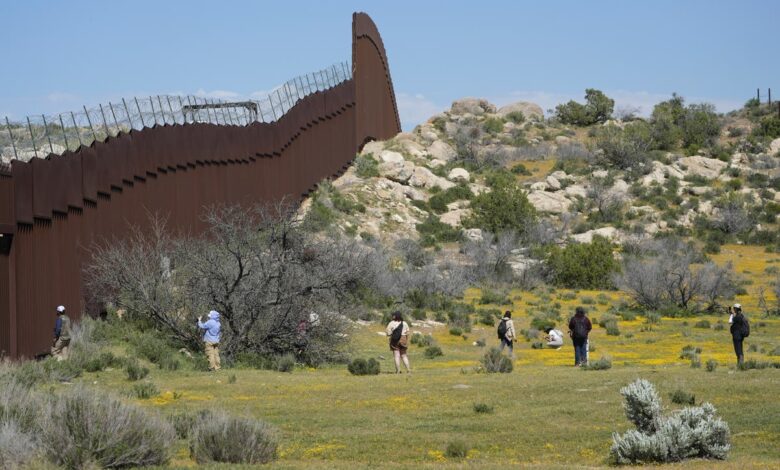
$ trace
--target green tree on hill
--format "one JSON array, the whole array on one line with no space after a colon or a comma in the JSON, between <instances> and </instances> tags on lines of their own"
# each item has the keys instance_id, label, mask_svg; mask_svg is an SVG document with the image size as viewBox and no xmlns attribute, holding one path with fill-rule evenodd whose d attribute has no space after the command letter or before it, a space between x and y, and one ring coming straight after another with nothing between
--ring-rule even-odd
<instances>
[{"instance_id":1,"label":"green tree on hill","mask_svg":"<svg viewBox=\"0 0 780 470\"><path fill-rule=\"evenodd\" d=\"M554 284L560 287L586 289L608 289L613 287L612 277L619 269L620 265L613 255L611 243L605 238L595 235L591 243L571 243L562 249L556 246L552 247L547 258L547 264Z\"/></svg>"},{"instance_id":2,"label":"green tree on hill","mask_svg":"<svg viewBox=\"0 0 780 470\"><path fill-rule=\"evenodd\" d=\"M466 221L466 225L481 228L492 233L500 233L507 230L512 230L521 235L536 221L537 214L535 208L529 201L526 193L515 181L504 178L496 178L491 192L484 192L474 198L471 204L473 215Z\"/></svg>"},{"instance_id":3,"label":"green tree on hill","mask_svg":"<svg viewBox=\"0 0 780 470\"><path fill-rule=\"evenodd\" d=\"M606 96L602 91L595 89L586 89L586 93L585 97L586 103L584 105L572 100L567 103L556 106L556 115L561 122L565 124L583 126L587 126L598 123L603 123L610 119L614 108L614 100Z\"/></svg>"}]
</instances>

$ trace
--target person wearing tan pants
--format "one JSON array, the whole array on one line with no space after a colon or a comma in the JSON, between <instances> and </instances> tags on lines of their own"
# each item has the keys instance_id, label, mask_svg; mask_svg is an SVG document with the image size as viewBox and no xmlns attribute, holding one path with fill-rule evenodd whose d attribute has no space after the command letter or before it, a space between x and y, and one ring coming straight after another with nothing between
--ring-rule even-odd
<instances>
[{"instance_id":1,"label":"person wearing tan pants","mask_svg":"<svg viewBox=\"0 0 780 470\"><path fill-rule=\"evenodd\" d=\"M207 322L202 322L202 317L198 317L198 328L205 330L203 338L205 352L209 362L209 370L214 371L218 371L221 367L220 363L219 348L221 325L219 319L220 315L218 311L212 310L208 315Z\"/></svg>"}]
</instances>

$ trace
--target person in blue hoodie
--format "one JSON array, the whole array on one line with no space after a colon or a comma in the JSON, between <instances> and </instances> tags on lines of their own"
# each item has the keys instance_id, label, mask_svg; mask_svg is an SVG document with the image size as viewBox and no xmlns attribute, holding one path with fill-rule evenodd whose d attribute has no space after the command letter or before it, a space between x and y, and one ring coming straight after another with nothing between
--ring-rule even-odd
<instances>
[{"instance_id":1,"label":"person in blue hoodie","mask_svg":"<svg viewBox=\"0 0 780 470\"><path fill-rule=\"evenodd\" d=\"M213 310L209 312L207 322L202 322L202 316L198 318L197 326L205 331L203 338L205 352L209 362L209 370L216 371L220 370L220 365L219 346L221 325L219 319L220 315L218 311Z\"/></svg>"}]
</instances>

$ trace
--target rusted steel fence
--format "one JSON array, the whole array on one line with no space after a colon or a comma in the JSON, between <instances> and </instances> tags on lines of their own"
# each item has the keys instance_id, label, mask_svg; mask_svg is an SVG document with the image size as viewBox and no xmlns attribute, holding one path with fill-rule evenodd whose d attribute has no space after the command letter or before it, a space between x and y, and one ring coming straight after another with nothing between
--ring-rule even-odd
<instances>
[{"instance_id":1,"label":"rusted steel fence","mask_svg":"<svg viewBox=\"0 0 780 470\"><path fill-rule=\"evenodd\" d=\"M15 159L0 169L0 351L12 357L31 356L49 349L55 306L63 304L75 318L82 312L94 312L100 307L87 304L81 274L93 242L122 238L129 225L147 227L151 212L167 216L170 229L199 234L204 228L201 216L204 206L215 204L249 203L301 197L323 179L339 174L353 159L357 150L368 140L388 138L400 131L393 89L382 41L371 19L363 13L353 14L353 51L352 76L332 86L298 97L286 111L270 123L254 121L237 124L192 122L188 121L147 124L141 129L120 130L115 134L46 158Z\"/></svg>"}]
</instances>

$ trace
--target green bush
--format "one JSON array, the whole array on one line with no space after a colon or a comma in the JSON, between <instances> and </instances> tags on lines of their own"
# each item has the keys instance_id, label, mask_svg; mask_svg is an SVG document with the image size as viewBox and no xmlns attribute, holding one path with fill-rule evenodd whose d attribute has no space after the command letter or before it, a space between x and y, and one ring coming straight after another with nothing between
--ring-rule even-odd
<instances>
[{"instance_id":1,"label":"green bush","mask_svg":"<svg viewBox=\"0 0 780 470\"><path fill-rule=\"evenodd\" d=\"M711 359L706 362L706 370L709 372L714 372L719 364L717 360Z\"/></svg>"},{"instance_id":2,"label":"green bush","mask_svg":"<svg viewBox=\"0 0 780 470\"><path fill-rule=\"evenodd\" d=\"M532 176L531 170L530 172L523 163L518 163L514 165L513 165L510 171L514 174L524 176Z\"/></svg>"},{"instance_id":3,"label":"green bush","mask_svg":"<svg viewBox=\"0 0 780 470\"><path fill-rule=\"evenodd\" d=\"M542 316L534 316L532 319L530 324L531 328L530 332L533 330L538 330L537 333L538 335L538 331L543 331L549 328L554 328L556 324L555 320Z\"/></svg>"},{"instance_id":4,"label":"green bush","mask_svg":"<svg viewBox=\"0 0 780 470\"><path fill-rule=\"evenodd\" d=\"M103 370L115 364L116 359L114 355L109 351L103 351L96 357L89 359L85 364L83 369L87 372L98 372Z\"/></svg>"},{"instance_id":5,"label":"green bush","mask_svg":"<svg viewBox=\"0 0 780 470\"><path fill-rule=\"evenodd\" d=\"M526 119L525 115L520 111L514 111L509 113L508 113L505 117L507 121L517 124L522 124Z\"/></svg>"},{"instance_id":6,"label":"green bush","mask_svg":"<svg viewBox=\"0 0 780 470\"><path fill-rule=\"evenodd\" d=\"M464 226L481 228L493 233L498 233L509 230L513 230L520 234L524 234L528 228L532 226L537 216L535 207L528 201L527 194L513 179L509 181L501 179L492 187L492 191L482 193L474 197L471 204L472 215L464 222Z\"/></svg>"},{"instance_id":7,"label":"green bush","mask_svg":"<svg viewBox=\"0 0 780 470\"><path fill-rule=\"evenodd\" d=\"M172 350L164 339L160 338L151 332L143 332L132 336L130 341L132 349L138 357L146 359L152 363L158 364L162 358L172 354Z\"/></svg>"},{"instance_id":8,"label":"green bush","mask_svg":"<svg viewBox=\"0 0 780 470\"><path fill-rule=\"evenodd\" d=\"M428 359L433 359L440 356L444 356L443 355L442 349L438 346L433 345L427 347L424 352L424 356Z\"/></svg>"},{"instance_id":9,"label":"green bush","mask_svg":"<svg viewBox=\"0 0 780 470\"><path fill-rule=\"evenodd\" d=\"M687 391L681 389L677 389L669 395L670 396L672 403L686 405L695 405L695 395Z\"/></svg>"},{"instance_id":10,"label":"green bush","mask_svg":"<svg viewBox=\"0 0 780 470\"><path fill-rule=\"evenodd\" d=\"M483 127L484 131L490 134L495 134L499 133L503 130L504 122L502 118L493 117L489 117L483 122Z\"/></svg>"},{"instance_id":11,"label":"green bush","mask_svg":"<svg viewBox=\"0 0 780 470\"><path fill-rule=\"evenodd\" d=\"M51 359L44 362L44 368L50 380L61 382L69 382L82 375L82 369L74 361L69 360L58 361Z\"/></svg>"},{"instance_id":12,"label":"green bush","mask_svg":"<svg viewBox=\"0 0 780 470\"><path fill-rule=\"evenodd\" d=\"M453 327L449 329L449 334L455 336L459 336L463 335L463 329L462 329L459 327Z\"/></svg>"},{"instance_id":13,"label":"green bush","mask_svg":"<svg viewBox=\"0 0 780 470\"><path fill-rule=\"evenodd\" d=\"M508 293L504 291L499 291L486 288L483 288L481 294L479 301L479 304L483 305L487 304L504 305L508 305L512 303L508 296Z\"/></svg>"},{"instance_id":14,"label":"green bush","mask_svg":"<svg viewBox=\"0 0 780 470\"><path fill-rule=\"evenodd\" d=\"M379 176L378 163L370 153L366 155L360 155L356 157L354 164L357 176L364 178L377 177Z\"/></svg>"},{"instance_id":15,"label":"green bush","mask_svg":"<svg viewBox=\"0 0 780 470\"><path fill-rule=\"evenodd\" d=\"M780 137L780 118L775 115L763 118L760 122L759 125L754 128L752 132L754 136L770 139L774 139Z\"/></svg>"},{"instance_id":16,"label":"green bush","mask_svg":"<svg viewBox=\"0 0 780 470\"><path fill-rule=\"evenodd\" d=\"M295 366L295 356L292 354L286 354L275 357L274 369L280 372L292 372Z\"/></svg>"},{"instance_id":17,"label":"green bush","mask_svg":"<svg viewBox=\"0 0 780 470\"><path fill-rule=\"evenodd\" d=\"M501 311L497 309L481 309L477 311L478 313L478 323L489 326L495 325L495 321L503 316L502 315Z\"/></svg>"},{"instance_id":18,"label":"green bush","mask_svg":"<svg viewBox=\"0 0 780 470\"><path fill-rule=\"evenodd\" d=\"M163 370L172 371L178 370L181 366L181 362L178 357L173 354L169 354L160 358L158 363L158 367Z\"/></svg>"},{"instance_id":19,"label":"green bush","mask_svg":"<svg viewBox=\"0 0 780 470\"><path fill-rule=\"evenodd\" d=\"M606 334L610 336L618 336L621 334L620 333L617 321L611 321L613 322L608 322L605 327L606 331Z\"/></svg>"},{"instance_id":20,"label":"green bush","mask_svg":"<svg viewBox=\"0 0 780 470\"><path fill-rule=\"evenodd\" d=\"M429 334L425 335L419 332L414 332L410 339L411 344L420 346L421 347L427 347L433 345L435 341L434 342L433 336Z\"/></svg>"},{"instance_id":21,"label":"green bush","mask_svg":"<svg viewBox=\"0 0 780 470\"><path fill-rule=\"evenodd\" d=\"M687 345L683 347L680 355L680 359L692 359L698 356L703 350L699 347L695 347L691 345Z\"/></svg>"},{"instance_id":22,"label":"green bush","mask_svg":"<svg viewBox=\"0 0 780 470\"><path fill-rule=\"evenodd\" d=\"M462 459L467 457L469 451L469 447L464 441L460 440L456 440L449 443L448 444L445 451L445 455L450 458Z\"/></svg>"},{"instance_id":23,"label":"green bush","mask_svg":"<svg viewBox=\"0 0 780 470\"><path fill-rule=\"evenodd\" d=\"M473 405L473 409L475 413L480 414L488 414L493 413L494 409L495 408L491 405L485 403L479 402L481 403L474 403Z\"/></svg>"},{"instance_id":24,"label":"green bush","mask_svg":"<svg viewBox=\"0 0 780 470\"><path fill-rule=\"evenodd\" d=\"M610 119L614 108L614 101L605 95L600 90L592 89L586 89L585 98L586 102L585 106L572 100L567 103L556 106L555 113L557 117L562 123L567 124L581 126L587 126L598 123L603 123Z\"/></svg>"},{"instance_id":25,"label":"green bush","mask_svg":"<svg viewBox=\"0 0 780 470\"><path fill-rule=\"evenodd\" d=\"M240 464L265 464L277 458L278 441L275 430L267 423L250 418L229 416L225 414L212 414L198 420L190 432L189 446L192 458L199 464L205 464L211 462L218 462Z\"/></svg>"},{"instance_id":26,"label":"green bush","mask_svg":"<svg viewBox=\"0 0 780 470\"><path fill-rule=\"evenodd\" d=\"M430 197L428 204L431 210L438 214L441 214L448 211L447 205L456 201L463 200L469 200L473 199L474 195L470 188L465 184L461 183L446 190L437 193Z\"/></svg>"},{"instance_id":27,"label":"green bush","mask_svg":"<svg viewBox=\"0 0 780 470\"><path fill-rule=\"evenodd\" d=\"M739 370L751 370L756 369L760 370L762 369L773 368L780 369L780 362L758 361L755 359L744 360L738 367Z\"/></svg>"},{"instance_id":28,"label":"green bush","mask_svg":"<svg viewBox=\"0 0 780 470\"><path fill-rule=\"evenodd\" d=\"M491 347L484 355L481 361L484 371L488 373L510 373L513 369L513 365L512 361L501 353L500 349L496 347Z\"/></svg>"},{"instance_id":29,"label":"green bush","mask_svg":"<svg viewBox=\"0 0 780 470\"><path fill-rule=\"evenodd\" d=\"M695 323L694 326L696 328L708 329L712 326L711 325L709 321L705 319L706 320L701 320Z\"/></svg>"},{"instance_id":30,"label":"green bush","mask_svg":"<svg viewBox=\"0 0 780 470\"><path fill-rule=\"evenodd\" d=\"M96 468L122 468L163 465L168 462L175 439L175 434L170 424L136 406L125 404L102 391L77 388L51 398L50 404L43 410L44 416L40 419L41 433L41 442L49 459L56 464L69 469Z\"/></svg>"},{"instance_id":31,"label":"green bush","mask_svg":"<svg viewBox=\"0 0 780 470\"><path fill-rule=\"evenodd\" d=\"M612 276L620 269L620 264L613 256L611 243L605 238L594 235L592 243L571 243L562 249L556 246L551 248L547 257L546 263L550 270L553 283L559 287L589 289L607 289L612 287Z\"/></svg>"},{"instance_id":32,"label":"green bush","mask_svg":"<svg viewBox=\"0 0 780 470\"><path fill-rule=\"evenodd\" d=\"M438 217L430 213L425 221L416 225L416 229L421 236L421 244L424 246L432 246L440 242L444 243L449 242L454 242L460 240L460 230L454 228L447 224L441 222Z\"/></svg>"},{"instance_id":33,"label":"green bush","mask_svg":"<svg viewBox=\"0 0 780 470\"><path fill-rule=\"evenodd\" d=\"M145 382L141 383L134 384L130 391L130 395L138 399L147 399L158 396L160 392L156 385L150 382Z\"/></svg>"},{"instance_id":34,"label":"green bush","mask_svg":"<svg viewBox=\"0 0 780 470\"><path fill-rule=\"evenodd\" d=\"M357 358L348 363L348 368L349 372L353 375L376 375L380 373L380 363L373 358L370 358L367 360L361 358Z\"/></svg>"},{"instance_id":35,"label":"green bush","mask_svg":"<svg viewBox=\"0 0 780 470\"><path fill-rule=\"evenodd\" d=\"M137 360L133 358L131 358L126 361L125 370L128 380L133 381L141 380L147 376L149 372L148 368L141 366Z\"/></svg>"}]
</instances>

